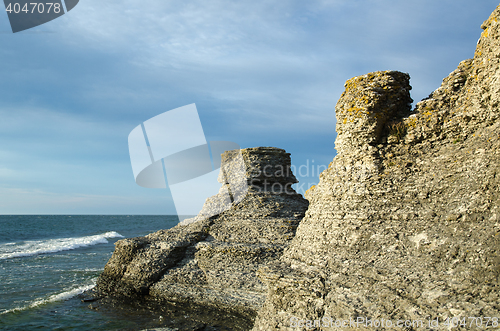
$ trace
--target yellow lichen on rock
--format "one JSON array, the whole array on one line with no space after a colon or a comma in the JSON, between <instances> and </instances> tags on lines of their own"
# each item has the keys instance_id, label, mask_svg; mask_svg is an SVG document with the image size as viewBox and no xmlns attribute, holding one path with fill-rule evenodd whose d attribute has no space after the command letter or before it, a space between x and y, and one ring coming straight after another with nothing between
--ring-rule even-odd
<instances>
[{"instance_id":1,"label":"yellow lichen on rock","mask_svg":"<svg viewBox=\"0 0 500 331\"><path fill-rule=\"evenodd\" d=\"M411 104L409 78L408 74L395 71L379 71L349 79L345 84L345 90L338 102L336 107L338 136L336 142L336 150L341 153L358 148L365 144L374 144L379 140L386 122L397 118L401 118L409 114Z\"/></svg>"},{"instance_id":2,"label":"yellow lichen on rock","mask_svg":"<svg viewBox=\"0 0 500 331\"><path fill-rule=\"evenodd\" d=\"M305 192L304 196L307 200L311 200L310 199L316 187L316 185L313 185Z\"/></svg>"}]
</instances>

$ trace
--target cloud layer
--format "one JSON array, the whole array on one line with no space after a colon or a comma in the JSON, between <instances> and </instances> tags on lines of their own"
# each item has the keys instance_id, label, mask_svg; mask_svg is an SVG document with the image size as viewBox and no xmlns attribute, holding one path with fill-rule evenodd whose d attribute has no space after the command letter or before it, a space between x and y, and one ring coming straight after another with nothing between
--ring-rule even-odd
<instances>
[{"instance_id":1,"label":"cloud layer","mask_svg":"<svg viewBox=\"0 0 500 331\"><path fill-rule=\"evenodd\" d=\"M161 1L157 0L104 2L95 0L81 1L70 13L42 26L16 34L10 33L6 15L0 19L0 36L3 46L0 55L4 69L1 76L0 120L0 195L6 199L0 206L0 213L109 213L170 214L175 212L167 191L147 190L135 185L128 155L127 134L141 122L170 109L196 102L207 139L235 141L243 147L274 146L287 149L297 167L313 160L318 164L328 164L334 156L335 122L334 107L348 78L378 70L398 70L411 73L412 96L415 101L427 96L460 61L473 56L476 41L481 31L479 27L499 3L492 1L418 1L406 2L357 0L345 1ZM308 183L318 181L315 177L302 180Z\"/></svg>"}]
</instances>

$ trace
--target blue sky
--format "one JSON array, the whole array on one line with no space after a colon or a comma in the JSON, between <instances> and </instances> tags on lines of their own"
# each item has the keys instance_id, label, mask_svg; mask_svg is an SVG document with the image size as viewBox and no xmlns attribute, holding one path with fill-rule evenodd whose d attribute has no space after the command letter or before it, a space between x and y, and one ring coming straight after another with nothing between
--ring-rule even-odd
<instances>
[{"instance_id":1,"label":"blue sky","mask_svg":"<svg viewBox=\"0 0 500 331\"><path fill-rule=\"evenodd\" d=\"M0 89L0 214L174 214L175 210L168 190L142 188L134 183L126 139L130 131L142 122L165 111L196 102L207 140L232 140L243 147L272 146L287 149L296 167L308 164L310 171L300 176L303 189L318 181L312 166L326 165L334 158L335 122L334 108L348 78L379 70L398 70L410 73L414 103L431 93L460 61L473 56L482 23L498 5L498 1L433 0L395 1L384 0L252 1L174 1L156 0L103 2L95 0L82 0L70 13L39 27L12 34L6 13L0 15Z\"/></svg>"}]
</instances>

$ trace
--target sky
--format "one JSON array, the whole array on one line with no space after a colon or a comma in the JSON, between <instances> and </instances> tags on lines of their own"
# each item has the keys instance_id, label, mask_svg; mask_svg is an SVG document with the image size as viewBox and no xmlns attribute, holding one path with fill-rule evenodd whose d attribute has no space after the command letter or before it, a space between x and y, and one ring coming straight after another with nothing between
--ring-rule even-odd
<instances>
[{"instance_id":1,"label":"sky","mask_svg":"<svg viewBox=\"0 0 500 331\"><path fill-rule=\"evenodd\" d=\"M498 5L498 0L422 0L404 1L374 0L186 1L149 0L118 0L114 1L80 0L79 4L67 14L40 26L13 34L6 13L0 15L0 214L176 214L169 189L149 189L136 185L132 171L127 139L130 132L144 121L175 108L195 102L207 141L222 140L235 142L242 147L272 146L282 148L291 154L293 166L300 172L297 190L301 193L318 181L318 170L328 165L335 155L335 105L348 78L380 70L398 70L410 74L414 104L435 90L460 61L472 57L481 32L480 25Z\"/></svg>"}]
</instances>

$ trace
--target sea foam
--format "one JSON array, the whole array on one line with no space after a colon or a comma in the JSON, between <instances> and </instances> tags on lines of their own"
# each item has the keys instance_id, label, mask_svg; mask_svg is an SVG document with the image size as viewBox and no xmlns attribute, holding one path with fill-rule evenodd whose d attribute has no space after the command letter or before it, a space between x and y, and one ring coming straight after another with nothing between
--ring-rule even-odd
<instances>
[{"instance_id":1,"label":"sea foam","mask_svg":"<svg viewBox=\"0 0 500 331\"><path fill-rule=\"evenodd\" d=\"M51 295L46 298L42 298L35 300L28 304L24 306L2 311L0 311L0 315L22 311L40 306L49 303L68 300L91 289L95 287L95 283L96 279L94 279L92 285L87 285L75 288L69 289L61 293Z\"/></svg>"},{"instance_id":2,"label":"sea foam","mask_svg":"<svg viewBox=\"0 0 500 331\"><path fill-rule=\"evenodd\" d=\"M109 238L123 238L123 236L115 231L111 231L102 234L82 237L66 238L53 239L30 241L24 241L16 243L10 243L0 244L0 260L3 260L13 258L24 257L70 250L100 244L106 244Z\"/></svg>"}]
</instances>

